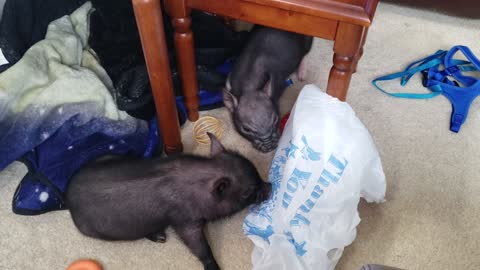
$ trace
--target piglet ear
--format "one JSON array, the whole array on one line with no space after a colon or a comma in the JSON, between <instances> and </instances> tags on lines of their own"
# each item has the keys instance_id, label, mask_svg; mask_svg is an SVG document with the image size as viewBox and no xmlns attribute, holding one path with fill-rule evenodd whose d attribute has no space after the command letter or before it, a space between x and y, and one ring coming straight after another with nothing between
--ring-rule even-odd
<instances>
[{"instance_id":1,"label":"piglet ear","mask_svg":"<svg viewBox=\"0 0 480 270\"><path fill-rule=\"evenodd\" d=\"M210 149L210 154L212 157L217 155L225 151L225 149L218 139L212 133L208 132L207 133L208 137L209 136L211 144Z\"/></svg>"},{"instance_id":2,"label":"piglet ear","mask_svg":"<svg viewBox=\"0 0 480 270\"><path fill-rule=\"evenodd\" d=\"M267 81L263 89L263 91L270 99L273 95L273 85L271 77L267 80Z\"/></svg>"},{"instance_id":3,"label":"piglet ear","mask_svg":"<svg viewBox=\"0 0 480 270\"><path fill-rule=\"evenodd\" d=\"M226 196L227 190L230 186L230 179L225 177L221 177L223 178L216 179L213 184L212 191L211 191L214 198L218 199L219 200L223 200Z\"/></svg>"},{"instance_id":4,"label":"piglet ear","mask_svg":"<svg viewBox=\"0 0 480 270\"><path fill-rule=\"evenodd\" d=\"M232 92L226 88L224 88L223 91L223 98L224 104L230 112L233 112L238 106L238 100L236 96L232 94Z\"/></svg>"}]
</instances>

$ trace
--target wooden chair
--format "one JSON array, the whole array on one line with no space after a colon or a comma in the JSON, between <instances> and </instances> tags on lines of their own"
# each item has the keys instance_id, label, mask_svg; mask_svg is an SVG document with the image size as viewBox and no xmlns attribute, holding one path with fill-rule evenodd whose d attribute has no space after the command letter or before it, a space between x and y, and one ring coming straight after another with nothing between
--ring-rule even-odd
<instances>
[{"instance_id":1,"label":"wooden chair","mask_svg":"<svg viewBox=\"0 0 480 270\"><path fill-rule=\"evenodd\" d=\"M171 16L175 32L174 39L178 65L188 112L188 119L195 122L198 118L198 104L196 70L194 55L194 48L190 14L191 9L201 10L222 16L326 39L334 41L334 47L333 66L330 72L327 89L327 93L345 101L352 73L356 71L357 64L362 55L368 28L372 23L378 0L165 0L166 12ZM135 12L155 101L166 152L171 153L182 151L182 147L168 59L162 20L161 0L132 0Z\"/></svg>"}]
</instances>

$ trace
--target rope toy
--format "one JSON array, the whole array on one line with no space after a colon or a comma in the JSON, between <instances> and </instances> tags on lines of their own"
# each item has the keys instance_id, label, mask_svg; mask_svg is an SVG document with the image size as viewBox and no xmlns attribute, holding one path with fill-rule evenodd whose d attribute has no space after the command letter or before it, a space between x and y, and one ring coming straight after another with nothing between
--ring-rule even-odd
<instances>
[{"instance_id":1,"label":"rope toy","mask_svg":"<svg viewBox=\"0 0 480 270\"><path fill-rule=\"evenodd\" d=\"M193 136L197 143L204 145L210 145L210 140L207 134L209 132L219 139L220 139L223 134L224 130L221 122L217 119L211 116L203 116L195 122L193 129Z\"/></svg>"}]
</instances>

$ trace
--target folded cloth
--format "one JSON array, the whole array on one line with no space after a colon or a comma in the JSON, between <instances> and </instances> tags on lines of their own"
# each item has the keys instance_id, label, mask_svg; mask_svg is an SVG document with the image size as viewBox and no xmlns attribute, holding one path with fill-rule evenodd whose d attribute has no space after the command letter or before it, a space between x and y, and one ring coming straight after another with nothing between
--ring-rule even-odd
<instances>
[{"instance_id":1,"label":"folded cloth","mask_svg":"<svg viewBox=\"0 0 480 270\"><path fill-rule=\"evenodd\" d=\"M65 16L51 23L48 28L46 38L36 44L25 53L24 57L13 66L0 75L0 129L2 133L0 137L0 170L10 163L46 140L60 128L67 121L75 116L74 126L83 126L113 137L123 136L137 132L148 133L148 126L146 122L136 119L117 109L111 93L112 83L105 71L99 64L97 60L87 47L88 33L88 17L92 9L91 3L87 2L70 16ZM100 125L88 125L89 122L97 118L109 119L108 124Z\"/></svg>"},{"instance_id":2,"label":"folded cloth","mask_svg":"<svg viewBox=\"0 0 480 270\"><path fill-rule=\"evenodd\" d=\"M113 86L109 77L87 45L89 24L89 15L93 9L91 3L87 2L71 14L54 21L49 26L45 39L36 44L14 65L0 75L0 130L4 131L0 136L0 170L16 159L23 161L29 170L15 192L12 208L15 213L32 215L65 208L62 197L71 176L87 162L108 154L133 154L148 157L152 155L158 140L158 132L155 119L151 122L150 133L147 122L132 117L117 108L111 93Z\"/></svg>"},{"instance_id":3,"label":"folded cloth","mask_svg":"<svg viewBox=\"0 0 480 270\"><path fill-rule=\"evenodd\" d=\"M81 134L77 134L76 138L80 139L92 134L101 133L111 138L120 138L137 134L148 134L148 122L133 118L124 112L118 110L111 93L113 86L109 77L87 45L89 30L88 19L92 9L91 3L87 2L71 14L54 21L49 26L45 39L32 46L17 63L0 75L0 150L0 170L32 149L38 146L44 142L68 122L72 130L82 130Z\"/></svg>"}]
</instances>

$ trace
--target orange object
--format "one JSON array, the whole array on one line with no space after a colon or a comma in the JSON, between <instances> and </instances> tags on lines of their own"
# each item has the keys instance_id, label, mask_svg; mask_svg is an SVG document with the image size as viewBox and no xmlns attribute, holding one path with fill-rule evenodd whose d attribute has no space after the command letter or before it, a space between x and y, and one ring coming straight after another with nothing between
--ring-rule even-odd
<instances>
[{"instance_id":1,"label":"orange object","mask_svg":"<svg viewBox=\"0 0 480 270\"><path fill-rule=\"evenodd\" d=\"M103 270L102 266L98 263L92 260L78 260L71 264L66 270Z\"/></svg>"}]
</instances>

